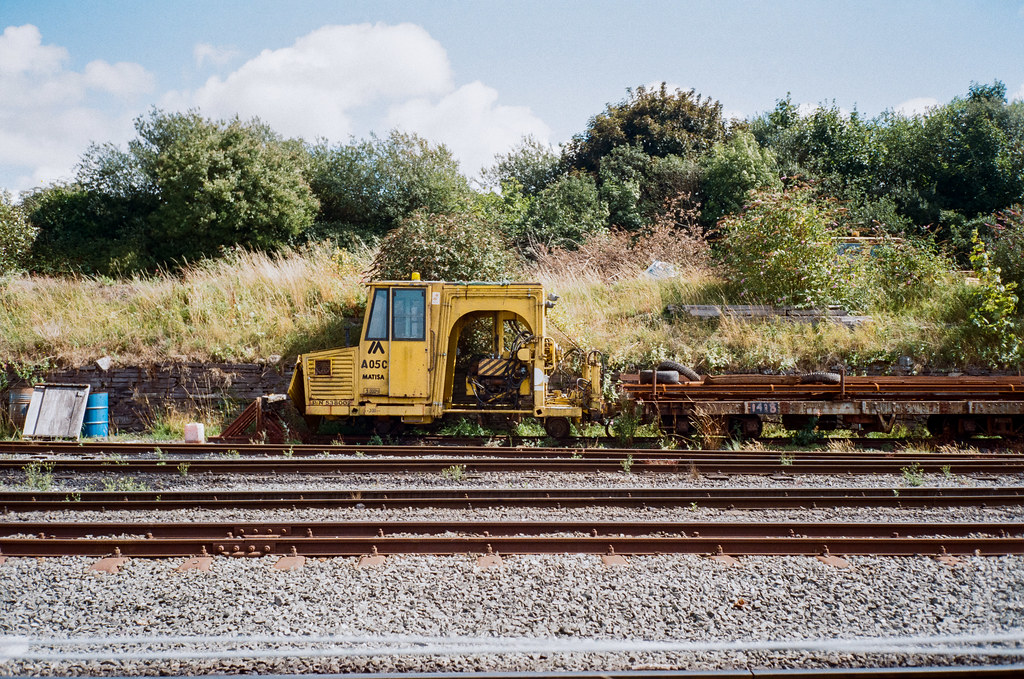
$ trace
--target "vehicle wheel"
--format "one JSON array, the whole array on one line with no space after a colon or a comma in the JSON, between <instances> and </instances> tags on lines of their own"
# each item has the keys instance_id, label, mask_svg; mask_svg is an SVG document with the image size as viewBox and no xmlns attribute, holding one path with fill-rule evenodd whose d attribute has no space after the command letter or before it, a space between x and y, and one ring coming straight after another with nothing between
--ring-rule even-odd
<instances>
[{"instance_id":1,"label":"vehicle wheel","mask_svg":"<svg viewBox=\"0 0 1024 679\"><path fill-rule=\"evenodd\" d=\"M685 378L690 381L699 381L700 377L698 373L687 366L676 362L667 360L661 362L657 367L657 371L674 371L678 372L680 376Z\"/></svg>"},{"instance_id":2,"label":"vehicle wheel","mask_svg":"<svg viewBox=\"0 0 1024 679\"><path fill-rule=\"evenodd\" d=\"M841 381L841 377L838 373L826 372L814 372L801 375L801 383L806 384L839 384Z\"/></svg>"},{"instance_id":3,"label":"vehicle wheel","mask_svg":"<svg viewBox=\"0 0 1024 679\"><path fill-rule=\"evenodd\" d=\"M745 440L758 438L763 433L763 424L760 418L755 415L742 415L729 418L728 425L729 433L733 438L741 441Z\"/></svg>"},{"instance_id":4,"label":"vehicle wheel","mask_svg":"<svg viewBox=\"0 0 1024 679\"><path fill-rule=\"evenodd\" d=\"M660 384L678 384L680 380L680 373L674 370L657 370L657 382ZM642 370L640 373L640 384L652 384L654 379L655 374L655 370Z\"/></svg>"},{"instance_id":5,"label":"vehicle wheel","mask_svg":"<svg viewBox=\"0 0 1024 679\"><path fill-rule=\"evenodd\" d=\"M545 419L544 425L546 433L551 437L557 439L564 439L569 437L571 433L571 427L568 418L562 417L550 417Z\"/></svg>"}]
</instances>

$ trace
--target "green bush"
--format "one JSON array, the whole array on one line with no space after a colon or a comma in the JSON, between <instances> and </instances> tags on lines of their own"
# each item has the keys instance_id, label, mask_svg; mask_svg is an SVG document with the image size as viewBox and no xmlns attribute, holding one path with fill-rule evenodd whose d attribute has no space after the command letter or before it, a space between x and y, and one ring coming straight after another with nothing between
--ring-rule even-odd
<instances>
[{"instance_id":1,"label":"green bush","mask_svg":"<svg viewBox=\"0 0 1024 679\"><path fill-rule=\"evenodd\" d=\"M1024 288L1024 206L1018 204L994 214L989 221L992 241L991 248L992 263L1000 268L1001 280L1017 284L1018 289ZM1018 312L1024 311L1018 307Z\"/></svg>"},{"instance_id":2,"label":"green bush","mask_svg":"<svg viewBox=\"0 0 1024 679\"><path fill-rule=\"evenodd\" d=\"M608 206L600 197L594 180L588 175L581 173L573 173L563 177L544 189L530 202L524 231L509 234L513 243L524 249L536 243L551 247L577 248L591 234L605 231L608 215Z\"/></svg>"},{"instance_id":3,"label":"green bush","mask_svg":"<svg viewBox=\"0 0 1024 679\"><path fill-rule=\"evenodd\" d=\"M479 215L467 213L439 214L417 211L405 219L382 240L378 253L367 273L376 280L408 280L413 272L418 272L423 280L469 281L474 280L506 280L513 276L518 268L515 257L494 226Z\"/></svg>"},{"instance_id":4,"label":"green bush","mask_svg":"<svg viewBox=\"0 0 1024 679\"><path fill-rule=\"evenodd\" d=\"M838 256L833 229L837 210L831 202L816 197L808 187L796 187L786 190L763 190L756 192L744 212L723 218L718 225L722 235L722 256L731 283L739 289L739 296L748 302L813 308L838 303L855 304L857 293L864 288L857 284L859 260Z\"/></svg>"},{"instance_id":5,"label":"green bush","mask_svg":"<svg viewBox=\"0 0 1024 679\"><path fill-rule=\"evenodd\" d=\"M982 357L994 364L1013 364L1021 359L1022 346L1020 329L1014 319L1018 298L1014 292L1016 283L1002 283L999 268L993 265L984 244L975 232L973 236L974 248L970 259L979 282L972 292L972 306L968 321L979 337Z\"/></svg>"},{"instance_id":6,"label":"green bush","mask_svg":"<svg viewBox=\"0 0 1024 679\"><path fill-rule=\"evenodd\" d=\"M743 205L750 190L768 187L777 189L782 185L775 173L775 157L770 150L761 148L750 132L738 131L728 141L715 145L710 154L703 159L702 164L704 171L701 188L705 198L703 216L704 223L713 224L722 216L738 212Z\"/></svg>"},{"instance_id":7,"label":"green bush","mask_svg":"<svg viewBox=\"0 0 1024 679\"><path fill-rule=\"evenodd\" d=\"M876 306L892 310L907 308L934 294L936 285L947 282L952 266L950 262L935 250L934 246L928 242L907 240L903 241L888 239L872 249L870 263L871 278L875 286Z\"/></svg>"},{"instance_id":8,"label":"green bush","mask_svg":"<svg viewBox=\"0 0 1024 679\"><path fill-rule=\"evenodd\" d=\"M29 224L24 209L19 205L15 205L9 192L0 191L0 275L22 268L26 262L36 234L36 229Z\"/></svg>"}]
</instances>

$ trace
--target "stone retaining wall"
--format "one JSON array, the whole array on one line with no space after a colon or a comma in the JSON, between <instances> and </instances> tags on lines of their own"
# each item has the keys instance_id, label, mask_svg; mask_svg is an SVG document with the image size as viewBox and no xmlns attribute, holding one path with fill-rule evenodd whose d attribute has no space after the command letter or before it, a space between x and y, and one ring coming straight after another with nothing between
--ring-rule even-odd
<instances>
[{"instance_id":1,"label":"stone retaining wall","mask_svg":"<svg viewBox=\"0 0 1024 679\"><path fill-rule=\"evenodd\" d=\"M96 365L72 369L55 369L46 374L42 381L69 384L89 384L94 392L107 392L109 401L109 420L113 431L143 431L152 422L154 409L171 407L188 408L207 405L216 406L222 401L247 402L265 394L286 392L291 375L291 366L266 364L198 364L180 363L140 367L112 367L106 371ZM8 382L12 388L29 386L9 373ZM7 407L7 394L3 393L3 408Z\"/></svg>"}]
</instances>

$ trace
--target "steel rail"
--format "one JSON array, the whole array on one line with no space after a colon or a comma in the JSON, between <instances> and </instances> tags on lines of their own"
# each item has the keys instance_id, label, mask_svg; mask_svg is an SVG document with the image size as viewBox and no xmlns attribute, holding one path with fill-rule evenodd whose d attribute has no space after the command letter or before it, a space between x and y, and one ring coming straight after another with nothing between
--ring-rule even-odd
<instances>
[{"instance_id":1,"label":"steel rail","mask_svg":"<svg viewBox=\"0 0 1024 679\"><path fill-rule=\"evenodd\" d=\"M1011 459L1024 456L1018 452L987 452L977 451L954 453L920 451L900 452L865 450L850 451L808 450L716 450L603 447L582 445L548 447L528 446L450 445L371 445L347 444L336 445L298 444L211 444L45 441L0 442L0 454L24 456L73 455L87 457L103 455L120 456L152 455L177 456L197 456L224 455L233 451L244 457L288 456L297 458L352 455L358 452L363 456L419 457L428 455L491 456L512 454L533 457L566 457L581 456L588 459L620 459L628 454L668 458L686 456L722 459L759 459L776 457L783 453L799 457L821 457L829 459L873 459L881 457L908 456L921 460L932 459L954 460L959 459ZM844 441L864 441L892 443L894 439L844 439ZM994 443L989 439L980 439L977 444ZM591 439L579 439L579 444L588 443Z\"/></svg>"},{"instance_id":2,"label":"steel rail","mask_svg":"<svg viewBox=\"0 0 1024 679\"><path fill-rule=\"evenodd\" d=\"M198 555L253 556L297 554L307 556L356 556L366 554L462 554L469 553L540 554L574 553L593 554L627 554L718 553L764 555L866 554L900 556L931 554L963 554L986 555L1024 554L1024 523L818 523L688 522L462 522L408 521L400 522L290 523L38 523L0 523L0 553L6 556L107 556L165 557ZM38 532L36 537L10 537ZM120 537L90 537L112 533Z\"/></svg>"},{"instance_id":3,"label":"steel rail","mask_svg":"<svg viewBox=\"0 0 1024 679\"><path fill-rule=\"evenodd\" d=\"M650 507L753 509L782 509L838 507L883 507L887 508L980 506L991 507L1024 505L1024 487L999 487L953 488L935 487L884 488L790 488L623 488L591 489L541 488L529 489L432 489L410 490L340 489L336 490L194 491L72 492L10 491L0 492L0 512L85 511L204 509L242 509L355 508L366 509L428 507L463 509L498 507L559 508L606 506L643 508Z\"/></svg>"},{"instance_id":4,"label":"steel rail","mask_svg":"<svg viewBox=\"0 0 1024 679\"><path fill-rule=\"evenodd\" d=\"M155 539L185 538L200 539L247 539L304 537L335 538L406 536L410 534L496 537L544 536L548 534L573 534L597 537L647 536L776 538L807 537L819 538L836 537L874 538L939 536L964 537L975 535L1024 538L1024 522L976 522L914 521L885 523L867 522L741 521L625 521L555 520L518 521L501 519L460 521L442 520L289 521L242 521L234 520L207 522L125 521L93 522L0 522L0 535L31 534L43 539L90 539L94 537L132 535Z\"/></svg>"},{"instance_id":5,"label":"steel rail","mask_svg":"<svg viewBox=\"0 0 1024 679\"><path fill-rule=\"evenodd\" d=\"M259 675L264 679L807 679L812 676L830 679L999 679L1021 676L1024 672L1024 663L1011 663L1003 665L914 666L908 667L817 667L812 670L771 668L680 670L621 670L556 672L546 671L415 672L411 673L396 672L341 674L321 674ZM176 679L202 679L205 675L180 676ZM870 651L856 651L853 655L873 655ZM914 655L935 655L927 651L917 651ZM897 650L885 649L886 654L898 654ZM885 645L888 640L880 637L879 646ZM971 652L965 651L962 656L970 656Z\"/></svg>"},{"instance_id":6,"label":"steel rail","mask_svg":"<svg viewBox=\"0 0 1024 679\"><path fill-rule=\"evenodd\" d=\"M159 460L155 459L73 459L56 457L46 461L54 473L73 474L96 473L117 473L180 474L183 464L187 473L246 475L388 473L436 473L457 466L465 472L621 472L628 466L631 472L751 474L899 474L907 467L921 472L1005 474L1024 473L1024 456L998 456L989 458L896 456L869 459L780 456L755 459L731 459L727 457L694 455L681 451L647 456L636 451L618 458L542 458L532 457L525 456L398 458L356 456L321 458L200 458ZM41 460L28 458L0 458L0 471L20 473L30 464L39 464Z\"/></svg>"}]
</instances>

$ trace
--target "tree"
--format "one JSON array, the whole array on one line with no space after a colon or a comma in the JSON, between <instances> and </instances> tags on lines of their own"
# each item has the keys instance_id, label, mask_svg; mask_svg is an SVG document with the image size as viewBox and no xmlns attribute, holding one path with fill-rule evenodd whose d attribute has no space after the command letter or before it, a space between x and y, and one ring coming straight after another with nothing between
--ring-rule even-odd
<instances>
[{"instance_id":1,"label":"tree","mask_svg":"<svg viewBox=\"0 0 1024 679\"><path fill-rule=\"evenodd\" d=\"M600 198L595 182L589 175L582 173L571 173L544 189L530 204L523 230L507 234L514 245L525 251L535 244L542 244L549 248L558 246L574 249L590 234L605 230L608 216L608 207Z\"/></svg>"},{"instance_id":2,"label":"tree","mask_svg":"<svg viewBox=\"0 0 1024 679\"><path fill-rule=\"evenodd\" d=\"M166 113L155 109L134 121L138 137L130 142L126 151L110 144L90 146L79 165L76 181L40 190L26 199L32 223L40 229L37 247L40 268L113 274L126 273L215 254L222 248L236 246L272 250L293 238L311 225L317 204L303 176L307 157L299 143L282 140L260 121L211 121L196 112Z\"/></svg>"},{"instance_id":3,"label":"tree","mask_svg":"<svg viewBox=\"0 0 1024 679\"><path fill-rule=\"evenodd\" d=\"M601 162L598 178L598 182L601 198L607 203L609 211L609 225L635 232L649 227L661 213L667 201L681 194L694 194L699 184L699 166L692 160L675 155L656 157L645 154L639 146L620 146L612 150Z\"/></svg>"},{"instance_id":4,"label":"tree","mask_svg":"<svg viewBox=\"0 0 1024 679\"><path fill-rule=\"evenodd\" d=\"M525 136L515 148L507 154L497 154L494 165L480 172L485 186L499 187L511 182L516 182L525 195L534 196L551 184L562 174L561 159L552 149L532 136Z\"/></svg>"},{"instance_id":5,"label":"tree","mask_svg":"<svg viewBox=\"0 0 1024 679\"><path fill-rule=\"evenodd\" d=\"M637 146L648 156L663 157L672 155L695 159L708 151L725 136L721 104L708 98L703 98L694 91L669 90L663 82L660 87L649 89L643 86L628 91L627 99L617 104L609 104L604 112L592 118L586 131L573 137L566 150L566 157L571 167L597 174L602 160L619 146Z\"/></svg>"},{"instance_id":6,"label":"tree","mask_svg":"<svg viewBox=\"0 0 1024 679\"><path fill-rule=\"evenodd\" d=\"M257 120L243 122L237 118L226 122L206 120L194 111L170 114L155 110L135 122L139 138L129 143L130 152L137 158L146 177L155 189L159 204L149 218L154 256L161 261L209 256L224 247L238 245L249 248L274 249L311 226L318 204L304 178L305 160L301 146L281 140L270 128Z\"/></svg>"},{"instance_id":7,"label":"tree","mask_svg":"<svg viewBox=\"0 0 1024 679\"><path fill-rule=\"evenodd\" d=\"M0 276L25 267L36 234L36 229L29 223L23 206L14 203L11 194L4 190L0 190Z\"/></svg>"},{"instance_id":8,"label":"tree","mask_svg":"<svg viewBox=\"0 0 1024 679\"><path fill-rule=\"evenodd\" d=\"M23 202L30 221L38 231L31 258L33 270L60 273L98 273L108 275L130 274L155 267L158 262L153 258L147 220L152 213L155 196L148 194L114 195L86 187L80 182L52 185L29 194Z\"/></svg>"},{"instance_id":9,"label":"tree","mask_svg":"<svg viewBox=\"0 0 1024 679\"><path fill-rule=\"evenodd\" d=\"M936 187L939 209L953 210L968 218L996 211L1019 199L1024 191L1024 152L1019 148L1024 142L1021 130L1012 125L1013 112L1005 102L1005 85L997 81L993 86L972 85L967 99L957 98L928 117L923 132L932 151L930 173Z\"/></svg>"},{"instance_id":10,"label":"tree","mask_svg":"<svg viewBox=\"0 0 1024 679\"><path fill-rule=\"evenodd\" d=\"M768 149L761 149L751 132L739 131L732 135L727 142L717 144L702 161L703 174L701 182L701 189L704 199L703 222L713 225L721 216L738 212L743 205L750 190L764 188L781 189L781 182L776 174L774 154Z\"/></svg>"},{"instance_id":11,"label":"tree","mask_svg":"<svg viewBox=\"0 0 1024 679\"><path fill-rule=\"evenodd\" d=\"M516 270L516 259L496 228L479 215L471 213L441 214L418 210L407 217L381 241L378 253L368 274L376 280L406 280L416 271L425 280L469 281L474 280L508 280Z\"/></svg>"},{"instance_id":12,"label":"tree","mask_svg":"<svg viewBox=\"0 0 1024 679\"><path fill-rule=\"evenodd\" d=\"M382 236L415 211L422 209L433 213L464 212L473 196L468 181L460 171L457 161L445 145L433 146L416 135L394 131L384 140L373 135L367 140L332 146L322 141L310 148L309 182L320 203L320 210L316 218L316 235L347 238L353 236L370 239Z\"/></svg>"}]
</instances>

